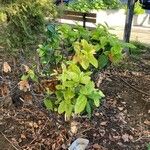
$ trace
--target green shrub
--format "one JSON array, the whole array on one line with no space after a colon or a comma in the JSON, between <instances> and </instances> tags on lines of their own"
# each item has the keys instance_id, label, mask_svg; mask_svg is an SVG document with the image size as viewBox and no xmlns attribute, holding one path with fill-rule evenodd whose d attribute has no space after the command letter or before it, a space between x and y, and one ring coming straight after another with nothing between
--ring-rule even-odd
<instances>
[{"instance_id":1,"label":"green shrub","mask_svg":"<svg viewBox=\"0 0 150 150\"><path fill-rule=\"evenodd\" d=\"M98 108L100 105L100 101L104 96L104 95L100 90L96 89L94 83L91 79L90 74L91 76L91 72L88 72L89 65L90 63L94 66L99 67L95 64L99 64L93 55L94 50L92 46L86 41L82 39L81 43L76 43L74 47L75 51L74 59L68 62L65 63L68 65L62 64L62 73L59 74L57 78L59 83L56 87L56 92L50 94L55 95L56 99L46 98L44 102L47 108L53 110L57 110L59 114L60 114L64 113L65 115L66 120L70 118L72 114L72 113L79 114L86 110L90 117L91 115L93 105L97 106ZM81 60L80 65L79 65L77 60L79 59L79 56ZM83 46L83 49L81 50L79 45ZM82 58L78 55L82 53ZM88 60L87 55L90 56ZM84 71L80 70L84 69Z\"/></svg>"},{"instance_id":2,"label":"green shrub","mask_svg":"<svg viewBox=\"0 0 150 150\"><path fill-rule=\"evenodd\" d=\"M135 2L134 14L140 15L138 14L144 14L145 12L144 8L143 10L140 3L138 1L136 4Z\"/></svg>"},{"instance_id":3,"label":"green shrub","mask_svg":"<svg viewBox=\"0 0 150 150\"><path fill-rule=\"evenodd\" d=\"M90 11L94 9L98 10L101 9L113 9L120 8L121 4L120 0L108 0L110 1L102 0L77 0L72 2L71 2L68 7L68 8L72 10L86 12Z\"/></svg>"},{"instance_id":4,"label":"green shrub","mask_svg":"<svg viewBox=\"0 0 150 150\"><path fill-rule=\"evenodd\" d=\"M122 50L127 47L133 47L132 45L125 43L121 41L115 36L109 33L105 26L99 26L95 29L90 31L80 26L72 27L66 24L57 26L53 25L49 26L47 31L48 33L47 41L39 47L38 52L42 63L44 68L48 66L47 70L45 74L48 78L54 78L58 83L55 91L47 91L47 95L44 101L45 105L48 109L58 111L59 114L65 113L65 118L70 118L73 113L77 114L81 114L86 111L91 117L92 110L94 106L100 107L99 106L102 97L104 97L103 93L100 90L96 89L94 83L91 78L92 72L90 72L97 69L101 69L113 63L115 64L122 60L123 57ZM57 60L59 55L61 59ZM55 71L52 76L53 69Z\"/></svg>"},{"instance_id":5,"label":"green shrub","mask_svg":"<svg viewBox=\"0 0 150 150\"><path fill-rule=\"evenodd\" d=\"M1 13L2 13L7 17L4 25L3 28L5 32L2 36L3 38L3 44L6 48L11 50L16 49L24 49L29 48L30 45L35 44L36 41L37 43L40 36L42 32L43 34L45 30L45 17L47 16L51 18L52 19L56 14L52 0L20 0L8 1L2 0L1 3L2 3L1 8Z\"/></svg>"},{"instance_id":6,"label":"green shrub","mask_svg":"<svg viewBox=\"0 0 150 150\"><path fill-rule=\"evenodd\" d=\"M134 9L134 13L135 15L144 14L145 12L144 8L143 10L140 3L138 2L136 2L135 5ZM124 3L123 7L126 11L127 13L127 5L125 4Z\"/></svg>"}]
</instances>

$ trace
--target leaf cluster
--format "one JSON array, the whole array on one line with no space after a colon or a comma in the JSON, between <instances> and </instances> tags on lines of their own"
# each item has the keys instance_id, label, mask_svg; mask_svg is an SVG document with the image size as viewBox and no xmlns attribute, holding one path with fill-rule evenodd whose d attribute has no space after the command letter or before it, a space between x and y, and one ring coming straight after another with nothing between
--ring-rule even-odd
<instances>
[{"instance_id":1,"label":"leaf cluster","mask_svg":"<svg viewBox=\"0 0 150 150\"><path fill-rule=\"evenodd\" d=\"M75 10L75 11L88 12L94 9L96 10L103 9L103 10L110 9L116 9L121 7L121 3L120 0L108 0L110 1L102 0L75 0L77 1L73 1L69 3L68 9Z\"/></svg>"},{"instance_id":2,"label":"leaf cluster","mask_svg":"<svg viewBox=\"0 0 150 150\"><path fill-rule=\"evenodd\" d=\"M90 66L90 62L92 65L97 67L96 64L98 64L97 61L93 55L93 48L87 41L83 40L79 43L75 43L84 47L83 48L82 50L80 48L76 50L73 60L69 61L66 62L66 65L63 63L61 67L62 68L62 72L57 76L59 83L56 87L57 90L53 93L50 94L54 95L53 94L55 95L55 99L51 99L51 97L45 99L44 102L47 108L53 110L57 110L59 114L65 113L65 118L68 119L71 117L72 113L79 114L86 110L90 118L92 111L92 106L94 105L98 107L99 107L101 98L105 96L104 95L100 90L96 89L93 80L92 82L90 75L92 74L88 70ZM87 60L80 62L76 61L77 59L77 54L82 53L80 52L83 51L82 56L83 58L88 56L86 55L88 54L90 55L92 59ZM75 44L74 48L78 47ZM84 71L81 70L84 69ZM86 62L89 61L88 63Z\"/></svg>"},{"instance_id":3,"label":"leaf cluster","mask_svg":"<svg viewBox=\"0 0 150 150\"><path fill-rule=\"evenodd\" d=\"M107 28L104 26L99 26L95 29L91 31L82 27L77 26L71 27L68 25L60 25L56 26L50 25L47 31L48 39L38 50L39 55L43 64L44 65L50 64L49 69L55 69L54 77L57 78L58 83L56 87L56 91L48 91L44 103L48 109L56 111L60 114L64 113L66 119L71 117L72 114L80 114L86 111L90 117L94 106L99 107L100 101L104 95L100 90L96 89L94 83L91 78L92 72L89 71L92 69L101 69L107 66L112 63L117 63L121 60L123 56L122 52L123 48L128 47L133 47L133 45L125 43L121 41L115 36L109 33ZM58 54L58 51L61 58L59 62L56 53ZM51 72L46 75L52 76Z\"/></svg>"}]
</instances>

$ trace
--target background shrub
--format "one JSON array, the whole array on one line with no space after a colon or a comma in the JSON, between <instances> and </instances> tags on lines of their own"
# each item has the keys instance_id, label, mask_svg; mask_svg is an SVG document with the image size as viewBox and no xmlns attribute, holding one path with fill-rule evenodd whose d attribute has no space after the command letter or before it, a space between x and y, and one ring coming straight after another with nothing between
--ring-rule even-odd
<instances>
[{"instance_id":1,"label":"background shrub","mask_svg":"<svg viewBox=\"0 0 150 150\"><path fill-rule=\"evenodd\" d=\"M40 36L45 30L45 17L49 17L49 18L53 19L56 14L55 8L52 0L14 0L10 1L6 0L1 0L0 3L0 10L1 8L0 17L0 24L2 27L3 33L1 37L4 39L0 39L1 44L6 48L12 51L14 49L25 49L36 42L37 42Z\"/></svg>"},{"instance_id":2,"label":"background shrub","mask_svg":"<svg viewBox=\"0 0 150 150\"><path fill-rule=\"evenodd\" d=\"M121 4L120 0L108 0L110 1L102 0L75 0L77 1L73 1L69 4L68 8L72 10L81 11L83 12L90 11L93 9L99 10L100 9L113 9L120 8Z\"/></svg>"}]
</instances>

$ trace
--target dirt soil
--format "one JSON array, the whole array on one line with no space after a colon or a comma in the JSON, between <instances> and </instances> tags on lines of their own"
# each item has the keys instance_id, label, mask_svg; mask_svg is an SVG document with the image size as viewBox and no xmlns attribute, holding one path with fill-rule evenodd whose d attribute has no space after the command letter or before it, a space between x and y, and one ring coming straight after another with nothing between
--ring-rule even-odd
<instances>
[{"instance_id":1,"label":"dirt soil","mask_svg":"<svg viewBox=\"0 0 150 150\"><path fill-rule=\"evenodd\" d=\"M99 73L97 73L95 82L98 87L103 91L106 96L100 107L95 110L91 119L86 116L72 118L70 122L65 122L63 117L54 113L46 111L44 107L41 104L43 97L39 94L32 94L34 101L30 102L28 95L27 102L22 102L20 97L16 93L16 86L18 81L15 81L15 76L12 80L10 75L1 74L0 82L1 84L1 95L6 95L5 97L1 96L0 99L0 150L67 150L68 146L76 139L79 137L85 138L89 140L88 150L148 150L148 144L150 144L150 73L149 75L150 67L150 51L145 51L144 53L124 60L119 66L110 68ZM3 90L5 81L9 81L10 88L12 89L13 93L11 97L7 96L7 89L5 94Z\"/></svg>"}]
</instances>

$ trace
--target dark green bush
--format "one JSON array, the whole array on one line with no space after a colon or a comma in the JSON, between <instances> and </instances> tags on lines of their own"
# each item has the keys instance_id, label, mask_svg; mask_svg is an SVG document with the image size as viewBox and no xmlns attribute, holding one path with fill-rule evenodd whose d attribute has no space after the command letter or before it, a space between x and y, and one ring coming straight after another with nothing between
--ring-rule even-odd
<instances>
[{"instance_id":1,"label":"dark green bush","mask_svg":"<svg viewBox=\"0 0 150 150\"><path fill-rule=\"evenodd\" d=\"M25 49L36 42L37 42L40 36L45 30L45 17L49 17L49 18L53 19L56 14L55 8L52 0L14 0L10 1L6 0L1 0L0 2L1 4L0 8L1 8L0 17L2 21L0 23L1 26L4 31L2 36L3 40L2 38L0 41L6 48L11 50L16 49Z\"/></svg>"},{"instance_id":2,"label":"dark green bush","mask_svg":"<svg viewBox=\"0 0 150 150\"><path fill-rule=\"evenodd\" d=\"M99 10L100 9L113 9L120 8L121 4L120 0L108 0L110 1L102 0L76 0L69 4L68 8L72 10L85 12L90 11L93 9Z\"/></svg>"}]
</instances>

